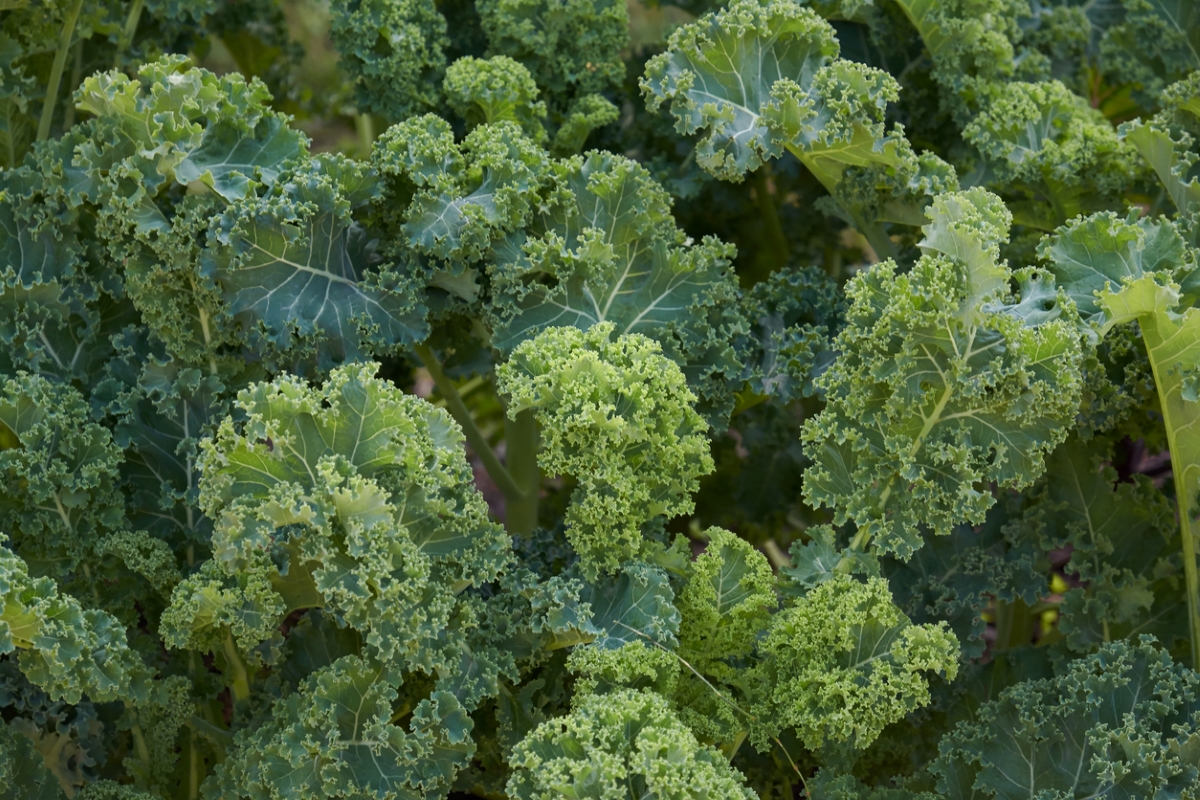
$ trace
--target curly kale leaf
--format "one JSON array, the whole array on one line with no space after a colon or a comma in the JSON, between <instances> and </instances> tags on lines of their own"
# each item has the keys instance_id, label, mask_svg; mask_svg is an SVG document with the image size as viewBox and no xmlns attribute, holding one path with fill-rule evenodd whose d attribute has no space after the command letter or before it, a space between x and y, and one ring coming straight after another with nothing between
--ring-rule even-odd
<instances>
[{"instance_id":1,"label":"curly kale leaf","mask_svg":"<svg viewBox=\"0 0 1200 800\"><path fill-rule=\"evenodd\" d=\"M1084 99L1056 81L1038 83L1008 82L993 88L985 108L963 130L963 138L978 148L994 175L993 185L1026 198L1013 202L1015 221L1047 231L1084 212L1123 205L1120 194L1138 174L1140 166L1131 147L1120 139L1107 119Z\"/></svg>"},{"instance_id":2,"label":"curly kale leaf","mask_svg":"<svg viewBox=\"0 0 1200 800\"><path fill-rule=\"evenodd\" d=\"M983 617L997 600L1008 602L1018 599L1032 606L1046 593L1046 578L1042 561L1043 550L1022 533L1027 529L1012 517L1017 513L1001 503L990 509L983 526L960 525L948 536L933 537L907 561L892 557L880 559L880 572L890 583L896 605L917 624L945 621L960 642L964 659L980 658L986 650L987 623ZM1053 455L1048 462L1047 474L1058 476Z\"/></svg>"},{"instance_id":3,"label":"curly kale leaf","mask_svg":"<svg viewBox=\"0 0 1200 800\"><path fill-rule=\"evenodd\" d=\"M335 369L323 387L312 388L290 375L241 391L237 403L245 421L224 420L215 438L202 442L200 505L214 522L212 549L224 572L242 582L260 571L283 598L282 611L319 606L361 633L373 652L386 661L429 669L440 658L454 658L460 643L455 637L443 638L460 589L493 581L509 560L509 546L500 528L488 520L486 504L472 485L460 430L448 414L372 376L377 365L366 363Z\"/></svg>"},{"instance_id":4,"label":"curly kale leaf","mask_svg":"<svg viewBox=\"0 0 1200 800\"><path fill-rule=\"evenodd\" d=\"M495 248L490 309L493 320L493 345L504 353L552 326L572 326L585 330L599 323L611 324L616 334L642 334L654 340L683 368L695 393L716 409L714 418L729 412L731 384L740 384L740 367L730 341L743 327L736 305L736 283L730 265L734 249L710 237L695 246L676 225L670 211L670 198L642 166L620 156L597 152L553 163L548 199L525 229Z\"/></svg>"},{"instance_id":5,"label":"curly kale leaf","mask_svg":"<svg viewBox=\"0 0 1200 800\"><path fill-rule=\"evenodd\" d=\"M26 677L50 696L74 704L84 695L98 702L122 699L134 702L147 699L152 691L151 674L137 653L127 645L125 626L106 612L83 608L73 596L61 593L51 578L31 576L25 562L0 540L0 655L19 651L19 664Z\"/></svg>"},{"instance_id":6,"label":"curly kale leaf","mask_svg":"<svg viewBox=\"0 0 1200 800\"><path fill-rule=\"evenodd\" d=\"M1200 155L1200 147L1196 144L1200 136L1200 72L1196 72L1168 88L1159 99L1164 109L1149 119L1138 119L1124 124L1119 128L1120 133L1138 152L1154 171L1174 204L1194 243L1200 232L1197 221L1200 216L1200 178L1195 173L1195 166Z\"/></svg>"},{"instance_id":7,"label":"curly kale leaf","mask_svg":"<svg viewBox=\"0 0 1200 800\"><path fill-rule=\"evenodd\" d=\"M1167 279L1184 280L1189 263L1185 243L1174 225L1150 218L1125 220L1110 212L1074 220L1040 242L1038 253L1074 303L1084 323L1100 326L1107 322L1106 312L1098 296L1107 288L1117 289L1127 281L1157 273Z\"/></svg>"},{"instance_id":8,"label":"curly kale leaf","mask_svg":"<svg viewBox=\"0 0 1200 800\"><path fill-rule=\"evenodd\" d=\"M745 365L744 377L755 392L775 398L785 403L817 392L814 381L834 359L833 337L840 328L844 309L844 297L839 287L820 268L810 267L803 269L786 269L775 272L766 280L755 285L743 298L743 313L752 332L742 346L739 358Z\"/></svg>"},{"instance_id":9,"label":"curly kale leaf","mask_svg":"<svg viewBox=\"0 0 1200 800\"><path fill-rule=\"evenodd\" d=\"M0 450L0 526L13 537L14 548L37 574L64 578L91 557L102 538L126 526L119 470L124 457L108 429L91 421L91 409L77 390L37 376L21 373L0 384L0 432L10 435L15 446Z\"/></svg>"},{"instance_id":10,"label":"curly kale leaf","mask_svg":"<svg viewBox=\"0 0 1200 800\"><path fill-rule=\"evenodd\" d=\"M809 592L792 606L776 614L759 648L764 660L748 683L758 685L756 713L769 733L792 727L808 749L818 750L827 745L866 749L879 735L884 727L930 701L927 673L941 673L953 680L959 666L959 643L943 622L916 626L894 605L886 581L876 577L862 583L840 574ZM753 730L761 750L770 742Z\"/></svg>"},{"instance_id":11,"label":"curly kale leaf","mask_svg":"<svg viewBox=\"0 0 1200 800\"><path fill-rule=\"evenodd\" d=\"M610 101L598 94L590 94L577 99L567 110L565 116L554 135L550 147L551 153L558 157L568 157L582 152L586 141L591 132L617 121L621 111Z\"/></svg>"},{"instance_id":12,"label":"curly kale leaf","mask_svg":"<svg viewBox=\"0 0 1200 800\"><path fill-rule=\"evenodd\" d=\"M124 289L153 333L176 359L214 371L242 358L234 355L245 341L211 270L206 265L211 232L229 203L254 203L260 190L277 183L286 164L306 159L307 139L268 108L269 96L261 83L190 68L188 60L173 56L142 67L136 80L119 73L101 73L86 80L78 93L78 105L96 116L77 131L65 179L74 178L63 189L68 201L97 216L97 230L124 279Z\"/></svg>"},{"instance_id":13,"label":"curly kale leaf","mask_svg":"<svg viewBox=\"0 0 1200 800\"><path fill-rule=\"evenodd\" d=\"M538 461L546 473L572 476L579 482L566 515L567 536L579 554L586 573L611 570L643 551L642 527L659 515L668 517L690 512L699 477L712 469L704 421L693 408L695 400L681 372L656 343L639 334L624 334L613 340L613 323L601 323L584 332L576 328L550 328L517 346L508 362L497 368L498 389L509 398L509 415L533 408L541 430L543 450Z\"/></svg>"},{"instance_id":14,"label":"curly kale leaf","mask_svg":"<svg viewBox=\"0 0 1200 800\"><path fill-rule=\"evenodd\" d=\"M215 237L223 246L206 255L206 265L221 287L230 311L249 333L251 345L285 363L313 363L320 372L341 363L361 360L370 354L386 354L424 339L428 330L424 310L405 279L387 265L380 265L375 242L353 215L354 208L365 206L378 190L374 173L342 157L317 157L286 174L273 192L231 204L221 218Z\"/></svg>"},{"instance_id":15,"label":"curly kale leaf","mask_svg":"<svg viewBox=\"0 0 1200 800\"><path fill-rule=\"evenodd\" d=\"M238 732L228 757L204 786L204 796L213 799L281 800L295 797L337 797L370 796L407 797L445 796L457 772L469 763L475 749L470 733L474 724L461 704L449 692L437 691L419 701L413 700L401 674L396 670L350 654L310 674L300 690L276 702L261 725ZM399 723L395 709L400 703L410 703L406 726Z\"/></svg>"},{"instance_id":16,"label":"curly kale leaf","mask_svg":"<svg viewBox=\"0 0 1200 800\"><path fill-rule=\"evenodd\" d=\"M107 379L93 390L93 405L103 401L108 413L116 420L113 430L114 440L126 451L121 473L129 499L127 515L134 528L146 531L183 551L189 546L206 545L211 533L211 522L198 507L200 471L198 465L200 439L213 433L221 420L231 412L232 391L222 378L198 368L184 366L156 351L147 338L129 331L114 340L119 354L109 361ZM236 382L245 377L227 373L226 378Z\"/></svg>"},{"instance_id":17,"label":"curly kale leaf","mask_svg":"<svg viewBox=\"0 0 1200 800\"><path fill-rule=\"evenodd\" d=\"M666 576L660 569L637 562L630 562L621 566L615 580L606 580L585 583L579 594L579 601L590 607L590 617L580 628L585 636L593 637L594 648L609 650L634 642L654 643L663 647L674 648L677 644L676 636L680 625L680 613L673 603L674 595Z\"/></svg>"},{"instance_id":18,"label":"curly kale leaf","mask_svg":"<svg viewBox=\"0 0 1200 800\"><path fill-rule=\"evenodd\" d=\"M76 231L66 223L50 177L63 171L64 148L49 145L38 152L38 157L22 168L5 172L0 179L0 282L0 339L9 351L9 357L16 365L69 380L87 378L91 362L88 351L97 348L102 326L98 282L87 264Z\"/></svg>"},{"instance_id":19,"label":"curly kale leaf","mask_svg":"<svg viewBox=\"0 0 1200 800\"><path fill-rule=\"evenodd\" d=\"M32 739L13 725L0 722L0 783L8 788L9 796L14 800L61 800L66 797L63 787L54 774L47 766L45 761Z\"/></svg>"},{"instance_id":20,"label":"curly kale leaf","mask_svg":"<svg viewBox=\"0 0 1200 800\"><path fill-rule=\"evenodd\" d=\"M1183 305L1176 279L1185 278L1190 268L1174 224L1166 220L1138 221L1135 216L1124 222L1112 215L1097 215L1067 224L1044 243L1041 252L1050 261L1050 268L1083 307L1094 310L1087 334L1113 338L1115 328L1136 320L1157 391L1157 412L1161 414L1167 446L1171 459L1177 509L1185 537L1195 516L1196 500L1200 487L1200 440L1195 431L1200 419L1193 376L1200 346L1200 309ZM1143 593L1139 604L1144 607L1154 602ZM1136 609L1126 607L1121 613L1128 620ZM1162 547L1160 542L1156 549L1146 546L1141 555Z\"/></svg>"},{"instance_id":21,"label":"curly kale leaf","mask_svg":"<svg viewBox=\"0 0 1200 800\"><path fill-rule=\"evenodd\" d=\"M482 27L488 41L490 53L509 57L523 64L546 94L552 106L561 111L575 98L614 89L624 81L625 67L620 51L628 45L629 18L625 3L614 0L479 0L476 5Z\"/></svg>"},{"instance_id":22,"label":"curly kale leaf","mask_svg":"<svg viewBox=\"0 0 1200 800\"><path fill-rule=\"evenodd\" d=\"M435 110L441 103L441 85L446 69L445 50L449 44L446 21L432 0L337 0L331 4L331 38L341 57L341 63L353 79L360 112L377 114L392 122L398 122L415 115Z\"/></svg>"},{"instance_id":23,"label":"curly kale leaf","mask_svg":"<svg viewBox=\"0 0 1200 800\"><path fill-rule=\"evenodd\" d=\"M937 157L918 157L899 128L887 131L883 113L898 97L899 85L887 72L838 58L839 47L833 28L814 11L792 0L740 0L672 33L667 51L650 59L640 86L652 111L667 105L678 132L684 136L703 135L696 149L696 163L718 178L737 181L787 150L797 157L831 194L836 211L863 232L879 254L888 255L895 248L879 228L886 221L921 224L920 210L930 192L958 189L953 170Z\"/></svg>"},{"instance_id":24,"label":"curly kale leaf","mask_svg":"<svg viewBox=\"0 0 1200 800\"><path fill-rule=\"evenodd\" d=\"M1178 530L1170 503L1145 475L1135 475L1130 482L1117 483L1116 471L1104 464L1112 457L1106 442L1096 438L1088 445L1073 440L1057 450L1048 461L1048 474L1054 477L1045 481L1026 514L1038 525L1042 547L1048 550L1068 546L1072 557L1063 570L1078 577L1083 585L1067 591L1060 609L1059 627L1073 648L1086 651L1101 643L1142 633L1160 634L1168 641L1179 634L1186 639L1186 629L1172 631L1185 603L1178 586L1180 576Z\"/></svg>"},{"instance_id":25,"label":"curly kale leaf","mask_svg":"<svg viewBox=\"0 0 1200 800\"><path fill-rule=\"evenodd\" d=\"M743 784L744 778L713 747L701 745L672 712L666 700L652 692L623 689L608 694L583 696L566 717L544 722L515 747L510 763L514 769L506 791L518 800L550 800L557 797L586 796L606 800L634 800L648 797L676 800L705 797L754 799L755 794Z\"/></svg>"},{"instance_id":26,"label":"curly kale leaf","mask_svg":"<svg viewBox=\"0 0 1200 800\"><path fill-rule=\"evenodd\" d=\"M1100 48L1105 67L1120 84L1131 84L1136 98L1144 105L1151 108L1159 103L1164 88L1200 69L1200 12L1193 3L1157 0L1122 0L1123 18L1107 31Z\"/></svg>"},{"instance_id":27,"label":"curly kale leaf","mask_svg":"<svg viewBox=\"0 0 1200 800\"><path fill-rule=\"evenodd\" d=\"M538 88L528 70L521 64L505 56L495 56L489 59L482 59L466 56L455 61L448 69L443 87L447 103L466 123L468 131L480 125L509 121L518 124L527 137L538 144L547 138L542 122L546 115L545 104L538 99Z\"/></svg>"},{"instance_id":28,"label":"curly kale leaf","mask_svg":"<svg viewBox=\"0 0 1200 800\"><path fill-rule=\"evenodd\" d=\"M1010 216L998 198L980 189L940 197L931 208L922 248L926 251L909 274L899 274L892 263L879 264L853 279L847 290L852 301L845 328L835 342L841 355L819 380L830 401L823 412L805 423L803 437L816 464L806 472L804 491L809 503L834 508L837 522L855 521L861 538L905 558L920 546L923 528L947 535L958 522L980 523L994 500L989 483L1018 488L1028 486L1044 472L1044 455L1065 439L1080 403L1082 348L1071 307L1042 274L1025 272L1020 301L1006 302L1012 273L999 258L999 245L1006 237Z\"/></svg>"},{"instance_id":29,"label":"curly kale leaf","mask_svg":"<svg viewBox=\"0 0 1200 800\"><path fill-rule=\"evenodd\" d=\"M445 261L451 270L481 260L494 241L528 223L536 207L540 189L547 176L547 155L534 141L526 137L515 122L504 120L475 127L459 145L448 123L433 115L421 116L392 127L378 141L372 156L376 169L393 183L394 192L388 201L403 208L399 234L412 250Z\"/></svg>"},{"instance_id":30,"label":"curly kale leaf","mask_svg":"<svg viewBox=\"0 0 1200 800\"><path fill-rule=\"evenodd\" d=\"M775 591L776 580L767 559L748 543L727 530L710 528L705 531L708 542L704 552L689 565L687 580L677 602L681 615L679 652L682 658L698 670L708 674L720 674L727 679L733 678L738 671L721 662L746 656L752 651L759 633L767 624L778 603Z\"/></svg>"},{"instance_id":31,"label":"curly kale leaf","mask_svg":"<svg viewBox=\"0 0 1200 800\"><path fill-rule=\"evenodd\" d=\"M1022 683L1008 689L979 709L973 721L960 723L940 744L940 755L930 769L939 776L939 789L949 797L1044 798L1055 800L1082 797L1145 797L1174 796L1196 790L1197 680L1194 673L1175 663L1149 639L1105 644L1097 653L1070 663L1059 677Z\"/></svg>"}]
</instances>

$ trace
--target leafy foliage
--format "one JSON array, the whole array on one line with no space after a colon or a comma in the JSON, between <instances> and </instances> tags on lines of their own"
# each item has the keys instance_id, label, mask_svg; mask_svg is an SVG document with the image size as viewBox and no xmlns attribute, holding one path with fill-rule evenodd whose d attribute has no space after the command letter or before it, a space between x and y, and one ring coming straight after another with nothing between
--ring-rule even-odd
<instances>
[{"instance_id":1,"label":"leafy foliage","mask_svg":"<svg viewBox=\"0 0 1200 800\"><path fill-rule=\"evenodd\" d=\"M1195 678L1200 659L1199 442L1200 61L1195 4L1147 0L1082 4L1060 0L749 0L630 4L613 0L203 0L0 0L0 796L44 800L603 798L910 800L968 797L1188 797L1200 793Z\"/></svg>"}]
</instances>

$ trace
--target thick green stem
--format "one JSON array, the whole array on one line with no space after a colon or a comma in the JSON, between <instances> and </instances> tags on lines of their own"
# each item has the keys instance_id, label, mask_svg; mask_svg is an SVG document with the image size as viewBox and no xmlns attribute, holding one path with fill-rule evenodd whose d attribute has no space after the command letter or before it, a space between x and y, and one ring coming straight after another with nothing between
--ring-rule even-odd
<instances>
[{"instance_id":1,"label":"thick green stem","mask_svg":"<svg viewBox=\"0 0 1200 800\"><path fill-rule=\"evenodd\" d=\"M359 139L359 144L364 158L369 158L371 154L376 136L375 125L373 118L370 114L361 113L356 116L355 121L356 129Z\"/></svg>"},{"instance_id":2,"label":"thick green stem","mask_svg":"<svg viewBox=\"0 0 1200 800\"><path fill-rule=\"evenodd\" d=\"M41 141L49 138L53 117L66 60L70 51L75 28L83 5L83 0L76 0L65 19L62 32L49 77L43 108L37 131L36 140Z\"/></svg>"},{"instance_id":3,"label":"thick green stem","mask_svg":"<svg viewBox=\"0 0 1200 800\"><path fill-rule=\"evenodd\" d=\"M83 41L79 40L73 49L74 55L70 86L78 86L82 78L82 57ZM76 111L73 96L69 95L63 101L63 131L69 130L74 124Z\"/></svg>"},{"instance_id":4,"label":"thick green stem","mask_svg":"<svg viewBox=\"0 0 1200 800\"><path fill-rule=\"evenodd\" d=\"M767 262L759 260L759 266L746 276L750 285L766 279L770 274L786 265L790 257L790 249L784 233L778 212L778 207L774 193L771 189L772 181L769 161L754 173L754 193L760 216L764 225L766 236L765 248L769 251L771 257L768 269L762 269L761 265Z\"/></svg>"},{"instance_id":5,"label":"thick green stem","mask_svg":"<svg viewBox=\"0 0 1200 800\"><path fill-rule=\"evenodd\" d=\"M996 636L994 649L999 652L1004 652L1020 646L1031 644L1034 627L1034 617L1029 606L1022 600L1018 598L1011 601L997 601L995 614Z\"/></svg>"},{"instance_id":6,"label":"thick green stem","mask_svg":"<svg viewBox=\"0 0 1200 800\"><path fill-rule=\"evenodd\" d=\"M137 29L144 6L144 0L133 0L132 4L121 33L113 63L114 69L120 68L122 58L132 41Z\"/></svg>"},{"instance_id":7,"label":"thick green stem","mask_svg":"<svg viewBox=\"0 0 1200 800\"><path fill-rule=\"evenodd\" d=\"M1197 515L1199 511L1194 487L1200 465L1200 453L1191 441L1200 415L1194 408L1195 403L1184 400L1181 392L1166 389L1179 381L1180 369L1194 363L1194 356L1189 356L1186 345L1181 351L1171 332L1162 330L1156 316L1144 316L1139 322L1160 400L1160 404L1171 460L1180 528L1192 654L1193 668L1200 669L1200 575L1197 568Z\"/></svg>"},{"instance_id":8,"label":"thick green stem","mask_svg":"<svg viewBox=\"0 0 1200 800\"><path fill-rule=\"evenodd\" d=\"M427 345L422 344L414 346L414 351L429 373L446 404L446 409L460 425L468 442L479 458L488 474L505 497L507 503L519 502L524 499L524 491L500 462L478 427L451 380L445 374L435 354Z\"/></svg>"},{"instance_id":9,"label":"thick green stem","mask_svg":"<svg viewBox=\"0 0 1200 800\"><path fill-rule=\"evenodd\" d=\"M223 652L227 665L229 684L232 695L235 702L247 700L250 695L250 678L247 666L235 643L231 632L227 631L223 642Z\"/></svg>"},{"instance_id":10,"label":"thick green stem","mask_svg":"<svg viewBox=\"0 0 1200 800\"><path fill-rule=\"evenodd\" d=\"M527 409L518 413L515 419L505 418L506 470L524 494L521 498L514 500L506 499L506 527L512 535L529 535L537 526L541 476L537 461L539 438L537 423L532 409Z\"/></svg>"},{"instance_id":11,"label":"thick green stem","mask_svg":"<svg viewBox=\"0 0 1200 800\"><path fill-rule=\"evenodd\" d=\"M741 746L748 736L748 731L742 730L737 733L732 740L721 744L719 749L729 762L732 762Z\"/></svg>"},{"instance_id":12,"label":"thick green stem","mask_svg":"<svg viewBox=\"0 0 1200 800\"><path fill-rule=\"evenodd\" d=\"M148 772L152 767L150 754L142 731L138 722L133 722L130 727L130 731L138 759L142 761ZM134 711L132 704L127 701L124 703L127 714L133 715Z\"/></svg>"}]
</instances>

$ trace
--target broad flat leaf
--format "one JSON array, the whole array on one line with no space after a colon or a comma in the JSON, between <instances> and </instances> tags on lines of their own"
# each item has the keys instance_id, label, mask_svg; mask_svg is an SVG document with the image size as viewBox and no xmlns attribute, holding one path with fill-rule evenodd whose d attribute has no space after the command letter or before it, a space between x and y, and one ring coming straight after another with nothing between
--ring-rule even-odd
<instances>
[{"instance_id":1,"label":"broad flat leaf","mask_svg":"<svg viewBox=\"0 0 1200 800\"><path fill-rule=\"evenodd\" d=\"M610 579L602 583L586 583L579 597L591 606L592 614L584 630L594 636L596 646L608 649L616 649L632 641L654 642L672 649L677 646L677 634L680 622L679 612L673 604L674 595L665 575L661 570L646 564L631 562L623 567L614 580Z\"/></svg>"},{"instance_id":2,"label":"broad flat leaf","mask_svg":"<svg viewBox=\"0 0 1200 800\"><path fill-rule=\"evenodd\" d=\"M1073 222L1059 229L1054 236L1043 239L1038 248L1039 256L1050 264L1056 279L1075 303L1084 322L1103 324L1106 320L1099 296L1105 289L1118 290L1126 280L1138 278L1149 273L1159 273L1168 278L1177 276L1186 262L1184 242L1173 225L1150 219L1123 221L1113 213L1102 213Z\"/></svg>"},{"instance_id":3,"label":"broad flat leaf","mask_svg":"<svg viewBox=\"0 0 1200 800\"><path fill-rule=\"evenodd\" d=\"M261 121L255 129L248 133L229 125L214 125L206 129L199 146L189 152L176 167L176 180L185 184L198 181L211 188L228 201L241 199L258 184L273 185L287 162L305 156L307 147L306 136L288 125L282 117L272 116Z\"/></svg>"},{"instance_id":4,"label":"broad flat leaf","mask_svg":"<svg viewBox=\"0 0 1200 800\"><path fill-rule=\"evenodd\" d=\"M396 275L378 271L373 239L351 218L347 193L357 190L352 168L333 159L315 159L276 193L234 204L224 215L219 238L226 246L215 253L212 266L232 312L243 320L253 342L259 338L283 356L315 360L318 370L362 359L371 353L386 353L424 339L428 332L422 309L416 305L414 294L396 283Z\"/></svg>"}]
</instances>

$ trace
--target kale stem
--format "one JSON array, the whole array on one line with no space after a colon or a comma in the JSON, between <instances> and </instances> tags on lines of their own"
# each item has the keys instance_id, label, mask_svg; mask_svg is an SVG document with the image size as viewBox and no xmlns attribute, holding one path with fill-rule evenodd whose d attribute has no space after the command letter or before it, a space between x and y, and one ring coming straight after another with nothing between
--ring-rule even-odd
<instances>
[{"instance_id":1,"label":"kale stem","mask_svg":"<svg viewBox=\"0 0 1200 800\"><path fill-rule=\"evenodd\" d=\"M997 601L995 613L996 637L994 648L996 652L1005 652L1015 648L1031 644L1032 640L1034 618L1029 605L1019 598L1009 601Z\"/></svg>"},{"instance_id":2,"label":"kale stem","mask_svg":"<svg viewBox=\"0 0 1200 800\"><path fill-rule=\"evenodd\" d=\"M765 229L766 237L765 247L771 253L771 263L769 269L753 268L747 276L747 285L752 285L766 279L770 274L786 265L790 257L790 249L783 231L774 194L771 190L771 176L770 163L766 162L754 174L754 189L755 197Z\"/></svg>"},{"instance_id":3,"label":"kale stem","mask_svg":"<svg viewBox=\"0 0 1200 800\"><path fill-rule=\"evenodd\" d=\"M120 69L121 61L136 32L144 6L144 0L133 0L130 10L120 36L113 63L113 69Z\"/></svg>"},{"instance_id":4,"label":"kale stem","mask_svg":"<svg viewBox=\"0 0 1200 800\"><path fill-rule=\"evenodd\" d=\"M355 123L363 158L370 158L376 136L374 120L370 114L364 113L359 113L355 119Z\"/></svg>"},{"instance_id":5,"label":"kale stem","mask_svg":"<svg viewBox=\"0 0 1200 800\"><path fill-rule=\"evenodd\" d=\"M247 666L236 646L231 631L226 630L223 642L223 653L225 657L230 675L230 688L235 702L246 700L250 695L250 679Z\"/></svg>"},{"instance_id":6,"label":"kale stem","mask_svg":"<svg viewBox=\"0 0 1200 800\"><path fill-rule=\"evenodd\" d=\"M82 78L82 52L83 40L79 40L73 49L74 53L73 65L70 86L78 86ZM68 130L74 125L76 109L72 97L68 96L64 101L63 126L64 131Z\"/></svg>"},{"instance_id":7,"label":"kale stem","mask_svg":"<svg viewBox=\"0 0 1200 800\"><path fill-rule=\"evenodd\" d=\"M430 347L421 344L414 346L414 351L427 370L446 403L447 410L460 425L468 442L480 459L485 469L504 496L507 503L519 503L526 498L523 489L500 462L463 402L453 383L445 374L440 363Z\"/></svg>"},{"instance_id":8,"label":"kale stem","mask_svg":"<svg viewBox=\"0 0 1200 800\"><path fill-rule=\"evenodd\" d=\"M512 535L529 535L538 525L538 506L541 477L537 461L539 438L537 423L532 409L527 409L518 413L515 419L505 418L506 465L510 475L523 492L523 497L518 500L506 500L506 527Z\"/></svg>"},{"instance_id":9,"label":"kale stem","mask_svg":"<svg viewBox=\"0 0 1200 800\"><path fill-rule=\"evenodd\" d=\"M40 142L49 138L53 118L62 77L77 21L81 12L83 0L76 0L66 18L47 84L47 91L37 131L36 140Z\"/></svg>"},{"instance_id":10,"label":"kale stem","mask_svg":"<svg viewBox=\"0 0 1200 800\"><path fill-rule=\"evenodd\" d=\"M1200 417L1192 403L1183 399L1178 391L1167 389L1180 378L1171 376L1183 367L1191 365L1185 357L1186 351L1180 352L1177 347L1169 347L1174 331L1160 329L1160 322L1153 315L1139 319L1139 324L1158 394L1171 462L1180 528L1193 669L1200 669L1200 576L1197 569L1196 532L1198 507L1194 486L1200 465L1195 457L1196 449L1184 446Z\"/></svg>"}]
</instances>

